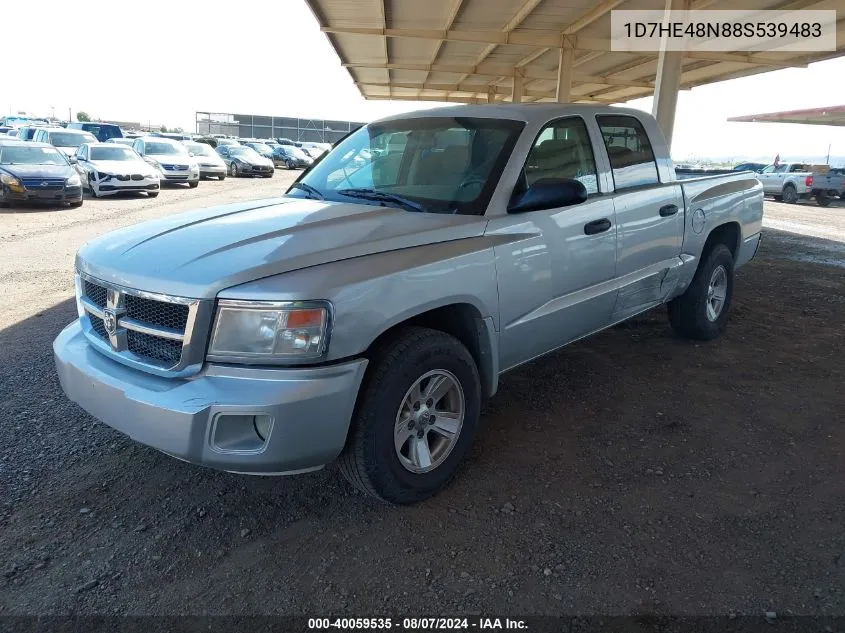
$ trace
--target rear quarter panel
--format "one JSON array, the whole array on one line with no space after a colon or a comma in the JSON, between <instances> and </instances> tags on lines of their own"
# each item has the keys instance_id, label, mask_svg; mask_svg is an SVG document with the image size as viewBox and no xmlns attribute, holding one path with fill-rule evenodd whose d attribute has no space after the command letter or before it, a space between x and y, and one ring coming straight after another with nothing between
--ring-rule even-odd
<instances>
[{"instance_id":1,"label":"rear quarter panel","mask_svg":"<svg viewBox=\"0 0 845 633\"><path fill-rule=\"evenodd\" d=\"M678 181L682 187L686 212L682 256L685 261L684 269L679 285L679 292L686 288L691 281L707 239L714 229L728 223L737 223L740 230L739 248L747 240L752 240L762 231L763 205L763 186L752 173L741 172L734 175L723 175Z\"/></svg>"}]
</instances>

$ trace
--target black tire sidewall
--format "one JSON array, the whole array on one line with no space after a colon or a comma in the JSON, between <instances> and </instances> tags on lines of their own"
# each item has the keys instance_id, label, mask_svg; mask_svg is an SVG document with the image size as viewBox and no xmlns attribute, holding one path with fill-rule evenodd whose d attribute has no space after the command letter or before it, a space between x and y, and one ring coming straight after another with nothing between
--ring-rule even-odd
<instances>
[{"instance_id":1,"label":"black tire sidewall","mask_svg":"<svg viewBox=\"0 0 845 633\"><path fill-rule=\"evenodd\" d=\"M798 197L797 190L794 186L790 185L786 185L783 189L783 193L782 197L783 201L789 204L793 204L798 201ZM786 194L789 192L789 195Z\"/></svg>"},{"instance_id":2,"label":"black tire sidewall","mask_svg":"<svg viewBox=\"0 0 845 633\"><path fill-rule=\"evenodd\" d=\"M712 339L717 337L725 330L729 318L734 282L734 269L732 256L728 248L722 244L717 244L709 253L703 267L696 273L701 276L693 282L696 290L694 315L695 315L695 327L705 335L701 338ZM715 269L721 265L725 269L727 277L727 291L724 303L718 318L714 321L709 320L706 313L707 305L707 294L711 277Z\"/></svg>"},{"instance_id":3,"label":"black tire sidewall","mask_svg":"<svg viewBox=\"0 0 845 633\"><path fill-rule=\"evenodd\" d=\"M411 349L377 377L377 384L370 385L367 401L358 422L365 425L363 447L368 477L379 495L390 501L398 503L412 503L431 496L449 482L472 444L477 429L481 404L480 382L477 370L470 354L455 340L445 336L430 348ZM425 373L438 369L447 370L457 378L464 392L465 408L464 421L456 444L444 462L431 472L418 474L407 470L400 462L394 446L394 428L396 415L407 390Z\"/></svg>"}]
</instances>

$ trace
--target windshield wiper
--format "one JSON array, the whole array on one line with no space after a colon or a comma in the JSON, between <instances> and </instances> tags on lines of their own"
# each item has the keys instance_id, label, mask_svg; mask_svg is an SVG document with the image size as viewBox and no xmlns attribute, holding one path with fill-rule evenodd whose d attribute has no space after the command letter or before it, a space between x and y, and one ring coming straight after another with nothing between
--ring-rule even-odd
<instances>
[{"instance_id":1,"label":"windshield wiper","mask_svg":"<svg viewBox=\"0 0 845 633\"><path fill-rule=\"evenodd\" d=\"M398 195L386 192L363 188L354 188L352 189L341 189L336 192L342 195L352 197L387 203L393 203L409 211L420 212L426 212L426 208L421 205Z\"/></svg>"},{"instance_id":2,"label":"windshield wiper","mask_svg":"<svg viewBox=\"0 0 845 633\"><path fill-rule=\"evenodd\" d=\"M305 191L311 195L313 199L324 200L325 196L321 192L315 188L305 183L299 182L294 182L290 187L291 190L296 188L301 189Z\"/></svg>"}]
</instances>

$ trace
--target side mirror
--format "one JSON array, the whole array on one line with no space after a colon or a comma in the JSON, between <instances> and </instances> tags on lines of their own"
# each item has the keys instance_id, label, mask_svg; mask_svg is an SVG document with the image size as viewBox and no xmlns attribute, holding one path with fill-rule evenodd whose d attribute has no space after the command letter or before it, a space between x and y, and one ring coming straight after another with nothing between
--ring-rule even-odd
<instances>
[{"instance_id":1,"label":"side mirror","mask_svg":"<svg viewBox=\"0 0 845 633\"><path fill-rule=\"evenodd\" d=\"M72 164L77 164L78 160L79 159L75 156L69 156L68 159L71 165Z\"/></svg>"},{"instance_id":2,"label":"side mirror","mask_svg":"<svg viewBox=\"0 0 845 633\"><path fill-rule=\"evenodd\" d=\"M192 157L196 156L197 155L193 152L189 152L189 156Z\"/></svg>"},{"instance_id":3,"label":"side mirror","mask_svg":"<svg viewBox=\"0 0 845 633\"><path fill-rule=\"evenodd\" d=\"M551 209L579 204L587 200L588 196L586 188L580 181L571 179L546 178L537 181L526 190L513 196L508 207L508 213L518 213L541 210Z\"/></svg>"}]
</instances>

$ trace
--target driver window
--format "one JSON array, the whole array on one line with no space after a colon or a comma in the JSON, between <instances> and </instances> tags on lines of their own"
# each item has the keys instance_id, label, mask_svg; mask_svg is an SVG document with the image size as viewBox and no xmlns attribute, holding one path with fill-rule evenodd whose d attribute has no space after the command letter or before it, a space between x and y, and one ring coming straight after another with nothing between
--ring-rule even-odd
<instances>
[{"instance_id":1,"label":"driver window","mask_svg":"<svg viewBox=\"0 0 845 633\"><path fill-rule=\"evenodd\" d=\"M772 173L775 171L775 167L773 166L767 166L767 167L763 169L761 173L767 174Z\"/></svg>"},{"instance_id":2,"label":"driver window","mask_svg":"<svg viewBox=\"0 0 845 633\"><path fill-rule=\"evenodd\" d=\"M789 164L779 166L776 170L776 173L786 173L789 168Z\"/></svg>"},{"instance_id":3,"label":"driver window","mask_svg":"<svg viewBox=\"0 0 845 633\"><path fill-rule=\"evenodd\" d=\"M586 187L588 194L598 194L597 174L592 146L585 123L580 117L571 117L552 122L541 131L528 155L525 167L526 183L529 187L538 180L551 178L560 179L577 179Z\"/></svg>"}]
</instances>

